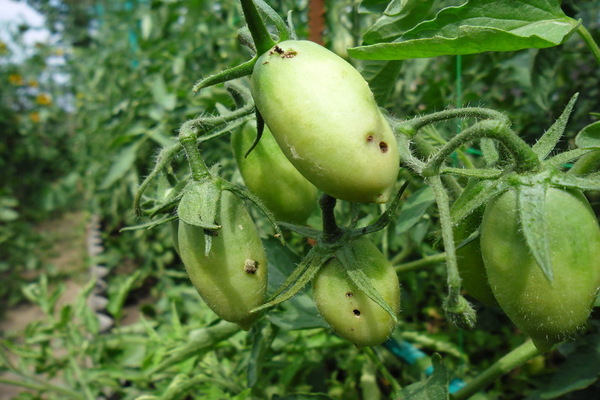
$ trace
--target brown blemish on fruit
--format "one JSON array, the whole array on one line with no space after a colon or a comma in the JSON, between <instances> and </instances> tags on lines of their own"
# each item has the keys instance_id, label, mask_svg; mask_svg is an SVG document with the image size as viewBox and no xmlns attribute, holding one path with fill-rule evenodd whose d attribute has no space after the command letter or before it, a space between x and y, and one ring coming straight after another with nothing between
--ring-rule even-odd
<instances>
[{"instance_id":1,"label":"brown blemish on fruit","mask_svg":"<svg viewBox=\"0 0 600 400\"><path fill-rule=\"evenodd\" d=\"M386 154L389 148L387 143L382 141L382 142L379 143L379 147L381 152Z\"/></svg>"},{"instance_id":2,"label":"brown blemish on fruit","mask_svg":"<svg viewBox=\"0 0 600 400\"><path fill-rule=\"evenodd\" d=\"M288 50L282 54L282 58L292 58L296 56L297 54L298 53L294 50Z\"/></svg>"},{"instance_id":3,"label":"brown blemish on fruit","mask_svg":"<svg viewBox=\"0 0 600 400\"><path fill-rule=\"evenodd\" d=\"M249 274L254 274L257 272L258 268L258 262L254 260L250 259L248 259L245 261L244 268L244 272L248 273Z\"/></svg>"},{"instance_id":4,"label":"brown blemish on fruit","mask_svg":"<svg viewBox=\"0 0 600 400\"><path fill-rule=\"evenodd\" d=\"M261 64L263 65L269 64L269 61L266 61Z\"/></svg>"},{"instance_id":5,"label":"brown blemish on fruit","mask_svg":"<svg viewBox=\"0 0 600 400\"><path fill-rule=\"evenodd\" d=\"M276 45L275 47L270 50L268 54L271 55L273 55L275 53L280 54L280 55L284 53L283 49Z\"/></svg>"},{"instance_id":6,"label":"brown blemish on fruit","mask_svg":"<svg viewBox=\"0 0 600 400\"><path fill-rule=\"evenodd\" d=\"M351 292L347 292L346 295L346 297L353 297L353 293Z\"/></svg>"},{"instance_id":7,"label":"brown blemish on fruit","mask_svg":"<svg viewBox=\"0 0 600 400\"><path fill-rule=\"evenodd\" d=\"M373 142L374 138L374 136L372 134L368 134L366 138L366 141L370 143L371 142Z\"/></svg>"},{"instance_id":8,"label":"brown blemish on fruit","mask_svg":"<svg viewBox=\"0 0 600 400\"><path fill-rule=\"evenodd\" d=\"M353 312L355 316L359 317L361 314L360 310L356 309L354 309Z\"/></svg>"}]
</instances>

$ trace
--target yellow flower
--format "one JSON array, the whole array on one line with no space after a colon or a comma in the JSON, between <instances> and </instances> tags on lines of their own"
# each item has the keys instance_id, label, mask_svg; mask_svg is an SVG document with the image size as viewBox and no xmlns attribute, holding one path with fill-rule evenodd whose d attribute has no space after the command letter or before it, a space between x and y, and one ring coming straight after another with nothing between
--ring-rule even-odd
<instances>
[{"instance_id":1,"label":"yellow flower","mask_svg":"<svg viewBox=\"0 0 600 400\"><path fill-rule=\"evenodd\" d=\"M8 78L9 82L14 85L20 86L24 84L23 77L19 74L10 74Z\"/></svg>"},{"instance_id":2,"label":"yellow flower","mask_svg":"<svg viewBox=\"0 0 600 400\"><path fill-rule=\"evenodd\" d=\"M37 112L34 112L30 113L30 120L35 123L39 123L40 121L40 114Z\"/></svg>"},{"instance_id":3,"label":"yellow flower","mask_svg":"<svg viewBox=\"0 0 600 400\"><path fill-rule=\"evenodd\" d=\"M52 99L50 95L46 93L41 93L36 96L36 102L41 105L49 105L52 103Z\"/></svg>"},{"instance_id":4,"label":"yellow flower","mask_svg":"<svg viewBox=\"0 0 600 400\"><path fill-rule=\"evenodd\" d=\"M28 86L34 88L40 87L39 86L39 85L37 81L35 80L29 80L28 82Z\"/></svg>"},{"instance_id":5,"label":"yellow flower","mask_svg":"<svg viewBox=\"0 0 600 400\"><path fill-rule=\"evenodd\" d=\"M1 41L0 42L0 55L7 54L8 52L8 47L5 42Z\"/></svg>"}]
</instances>

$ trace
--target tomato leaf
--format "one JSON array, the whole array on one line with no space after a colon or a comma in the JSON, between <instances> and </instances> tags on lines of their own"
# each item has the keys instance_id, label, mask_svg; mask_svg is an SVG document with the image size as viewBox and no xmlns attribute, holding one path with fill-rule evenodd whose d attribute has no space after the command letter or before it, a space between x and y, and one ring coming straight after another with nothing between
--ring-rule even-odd
<instances>
[{"instance_id":1,"label":"tomato leaf","mask_svg":"<svg viewBox=\"0 0 600 400\"><path fill-rule=\"evenodd\" d=\"M445 366L443 365L441 357L438 353L434 353L431 358L433 366L433 374L426 380L412 384L402 389L401 398L407 400L449 400L448 383L448 372Z\"/></svg>"},{"instance_id":2,"label":"tomato leaf","mask_svg":"<svg viewBox=\"0 0 600 400\"><path fill-rule=\"evenodd\" d=\"M390 82L395 82L399 75L402 67L402 61L383 61L369 60L362 63L359 70L360 72L368 83L378 105L383 106L387 100L394 86L395 85L390 85Z\"/></svg>"},{"instance_id":3,"label":"tomato leaf","mask_svg":"<svg viewBox=\"0 0 600 400\"><path fill-rule=\"evenodd\" d=\"M433 0L392 0L385 10L382 17L377 20L367 32L363 35L363 39L366 44L370 44L382 42L388 42L398 38L403 33L412 28L419 23L426 19L433 3Z\"/></svg>"},{"instance_id":4,"label":"tomato leaf","mask_svg":"<svg viewBox=\"0 0 600 400\"><path fill-rule=\"evenodd\" d=\"M578 147L583 148L600 148L600 120L586 126L579 132L575 138L575 143Z\"/></svg>"},{"instance_id":5,"label":"tomato leaf","mask_svg":"<svg viewBox=\"0 0 600 400\"><path fill-rule=\"evenodd\" d=\"M408 231L416 224L420 221L422 217L430 206L436 201L432 190L428 187L424 187L414 192L410 197L407 198L400 211L395 228L395 234L398 235Z\"/></svg>"},{"instance_id":6,"label":"tomato leaf","mask_svg":"<svg viewBox=\"0 0 600 400\"><path fill-rule=\"evenodd\" d=\"M372 44L348 49L349 54L353 57L361 59L398 60L413 58L433 57L443 55L471 54L489 51L512 51L530 48L543 48L556 46L564 42L579 25L577 21L565 15L561 9L559 1L533 0L514 2L503 0L472 0L460 6L443 8L433 20L423 22L401 35L392 42ZM393 33L387 33L384 37L393 37Z\"/></svg>"},{"instance_id":7,"label":"tomato leaf","mask_svg":"<svg viewBox=\"0 0 600 400\"><path fill-rule=\"evenodd\" d=\"M545 215L545 199L547 187L546 183L530 185L520 185L517 191L519 218L522 231L529 248L538 265L549 282L553 283L553 276L552 261L550 257L550 248L547 233L547 227Z\"/></svg>"},{"instance_id":8,"label":"tomato leaf","mask_svg":"<svg viewBox=\"0 0 600 400\"><path fill-rule=\"evenodd\" d=\"M565 130L569 117L572 112L575 103L578 97L578 93L575 93L570 100L561 115L536 143L532 147L534 151L538 156L541 161L546 158L554 148L563 134Z\"/></svg>"}]
</instances>

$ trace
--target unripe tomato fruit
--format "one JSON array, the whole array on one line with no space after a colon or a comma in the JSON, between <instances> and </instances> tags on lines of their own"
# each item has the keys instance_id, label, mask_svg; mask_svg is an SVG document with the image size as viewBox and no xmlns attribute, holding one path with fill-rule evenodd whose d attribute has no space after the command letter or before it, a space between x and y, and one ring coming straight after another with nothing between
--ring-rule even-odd
<instances>
[{"instance_id":1,"label":"unripe tomato fruit","mask_svg":"<svg viewBox=\"0 0 600 400\"><path fill-rule=\"evenodd\" d=\"M390 336L395 327L395 323L391 315L357 288L348 276L346 271L337 259L333 258L319 270L313 281L313 296L319 312L332 328L341 336L358 346L374 346L382 343ZM359 267L369 279L371 283L397 316L400 309L400 287L395 270L386 258L371 241L365 238L361 238L351 241L349 245L356 258Z\"/></svg>"},{"instance_id":2,"label":"unripe tomato fruit","mask_svg":"<svg viewBox=\"0 0 600 400\"><path fill-rule=\"evenodd\" d=\"M462 286L469 295L486 305L490 305L497 306L498 304L494 296L489 284L480 246L480 238L478 237L456 250L457 261L457 265L461 279ZM456 245L458 245L470 236L479 226L481 222L484 209L477 209L460 222L454 229L454 237Z\"/></svg>"},{"instance_id":3,"label":"unripe tomato fruit","mask_svg":"<svg viewBox=\"0 0 600 400\"><path fill-rule=\"evenodd\" d=\"M398 174L399 166L399 155L395 138L388 123L378 108L373 95L363 77L347 62L332 52L317 44L307 41L283 41L259 58L254 68L251 81L251 91L257 107L280 147L291 162L307 179L327 194L346 201L366 203L385 203L389 198Z\"/></svg>"},{"instance_id":4,"label":"unripe tomato fruit","mask_svg":"<svg viewBox=\"0 0 600 400\"><path fill-rule=\"evenodd\" d=\"M191 282L208 306L218 315L225 320L239 324L244 329L248 329L258 315L249 313L250 310L263 304L266 295L267 283L267 262L266 255L256 228L242 201L228 190L221 193L218 222L223 227L215 231L215 235L212 239L212 247L207 257L205 253L205 229L187 224L180 220L178 236L180 254Z\"/></svg>"},{"instance_id":5,"label":"unripe tomato fruit","mask_svg":"<svg viewBox=\"0 0 600 400\"><path fill-rule=\"evenodd\" d=\"M481 228L481 248L490 285L496 299L505 313L521 330L530 335L536 346L543 351L549 350L553 344L567 339L583 326L588 318L600 285L600 229L591 207L581 192L554 188L548 188L546 195L545 212L549 245L554 277L554 283L549 283L531 254L521 230L518 216L517 193L512 189L492 200L487 206Z\"/></svg>"},{"instance_id":6,"label":"unripe tomato fruit","mask_svg":"<svg viewBox=\"0 0 600 400\"><path fill-rule=\"evenodd\" d=\"M231 142L236 161L244 182L248 189L261 199L278 220L286 222L301 224L305 222L317 205L318 191L289 161L278 146L270 131L266 126L259 142L248 156L244 157L256 138L256 128L255 121L250 121L241 128L232 133Z\"/></svg>"}]
</instances>

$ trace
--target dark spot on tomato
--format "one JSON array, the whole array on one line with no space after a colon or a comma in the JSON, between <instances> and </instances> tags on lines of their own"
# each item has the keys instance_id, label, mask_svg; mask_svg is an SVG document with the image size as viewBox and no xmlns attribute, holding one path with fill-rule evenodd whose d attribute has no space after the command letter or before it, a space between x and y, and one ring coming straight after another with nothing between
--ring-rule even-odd
<instances>
[{"instance_id":1,"label":"dark spot on tomato","mask_svg":"<svg viewBox=\"0 0 600 400\"><path fill-rule=\"evenodd\" d=\"M244 267L244 272L248 273L249 274L254 274L257 272L259 265L260 264L256 261L251 259L247 259L245 262Z\"/></svg>"},{"instance_id":2,"label":"dark spot on tomato","mask_svg":"<svg viewBox=\"0 0 600 400\"><path fill-rule=\"evenodd\" d=\"M386 153L388 150L388 146L386 142L380 142L379 145L380 150L382 153Z\"/></svg>"},{"instance_id":3,"label":"dark spot on tomato","mask_svg":"<svg viewBox=\"0 0 600 400\"><path fill-rule=\"evenodd\" d=\"M358 316L362 315L361 314L360 310L356 309L353 310L354 315L358 317Z\"/></svg>"},{"instance_id":4,"label":"dark spot on tomato","mask_svg":"<svg viewBox=\"0 0 600 400\"><path fill-rule=\"evenodd\" d=\"M294 50L288 50L282 54L282 58L292 58L296 56L297 54L298 53Z\"/></svg>"},{"instance_id":5,"label":"dark spot on tomato","mask_svg":"<svg viewBox=\"0 0 600 400\"><path fill-rule=\"evenodd\" d=\"M269 61L265 61L264 63L263 61L263 65L265 65L269 63Z\"/></svg>"},{"instance_id":6,"label":"dark spot on tomato","mask_svg":"<svg viewBox=\"0 0 600 400\"><path fill-rule=\"evenodd\" d=\"M282 54L284 54L283 48L282 50L279 46L275 46L273 49L273 51L281 55Z\"/></svg>"},{"instance_id":7,"label":"dark spot on tomato","mask_svg":"<svg viewBox=\"0 0 600 400\"><path fill-rule=\"evenodd\" d=\"M372 142L374 140L374 136L372 134L368 134L367 138L366 139L367 142Z\"/></svg>"},{"instance_id":8,"label":"dark spot on tomato","mask_svg":"<svg viewBox=\"0 0 600 400\"><path fill-rule=\"evenodd\" d=\"M350 292L347 292L346 295L346 297L350 297L354 296L354 293Z\"/></svg>"}]
</instances>

